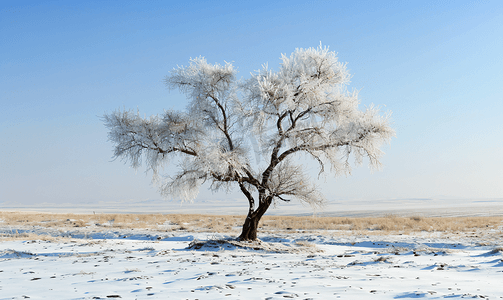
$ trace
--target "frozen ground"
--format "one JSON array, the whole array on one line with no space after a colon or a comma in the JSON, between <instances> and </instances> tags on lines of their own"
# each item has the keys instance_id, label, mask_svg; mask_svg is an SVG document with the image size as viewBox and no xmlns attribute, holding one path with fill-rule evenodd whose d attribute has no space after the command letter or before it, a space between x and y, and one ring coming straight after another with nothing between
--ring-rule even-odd
<instances>
[{"instance_id":1,"label":"frozen ground","mask_svg":"<svg viewBox=\"0 0 503 300\"><path fill-rule=\"evenodd\" d=\"M216 242L208 244L203 241L229 239L229 236L179 231L105 228L99 225L68 230L38 227L4 227L0 225L0 231L4 233L29 233L48 234L59 238L49 241L15 240L0 240L0 299L277 299L411 299L449 299L470 298L503 299L503 227L493 228L482 234L476 232L460 235L448 235L437 233L423 233L416 235L357 235L353 232L269 233L260 236L262 242L251 244Z\"/></svg>"}]
</instances>

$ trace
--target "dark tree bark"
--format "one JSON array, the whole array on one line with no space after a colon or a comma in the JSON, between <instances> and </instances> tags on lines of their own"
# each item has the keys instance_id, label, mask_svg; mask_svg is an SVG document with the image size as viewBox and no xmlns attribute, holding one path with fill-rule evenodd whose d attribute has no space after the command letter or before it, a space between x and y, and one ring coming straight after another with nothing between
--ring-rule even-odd
<instances>
[{"instance_id":1,"label":"dark tree bark","mask_svg":"<svg viewBox=\"0 0 503 300\"><path fill-rule=\"evenodd\" d=\"M272 197L267 197L262 201L260 201L260 205L256 210L250 209L242 228L242 232L238 239L242 241L249 241L257 239L257 231L259 222L269 207L272 201Z\"/></svg>"},{"instance_id":2,"label":"dark tree bark","mask_svg":"<svg viewBox=\"0 0 503 300\"><path fill-rule=\"evenodd\" d=\"M260 220L261 219L256 216L255 216L248 214L248 215L242 227L242 232L238 239L242 241L256 240L257 238L257 232L258 224Z\"/></svg>"}]
</instances>

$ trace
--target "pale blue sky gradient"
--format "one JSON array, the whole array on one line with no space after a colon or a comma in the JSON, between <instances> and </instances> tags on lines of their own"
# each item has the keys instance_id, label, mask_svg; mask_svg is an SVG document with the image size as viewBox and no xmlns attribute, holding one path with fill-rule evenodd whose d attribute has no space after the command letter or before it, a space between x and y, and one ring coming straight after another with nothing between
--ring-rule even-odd
<instances>
[{"instance_id":1,"label":"pale blue sky gradient","mask_svg":"<svg viewBox=\"0 0 503 300\"><path fill-rule=\"evenodd\" d=\"M119 161L111 161L112 147L99 116L119 108L137 108L145 115L162 113L164 109L184 109L186 99L176 92L168 92L162 80L176 65L187 65L190 57L205 56L210 63L232 61L244 78L265 63L277 70L281 53L289 54L297 48L317 47L320 42L337 52L341 61L347 62L353 76L351 88L360 90L361 107L373 103L393 112L392 119L398 136L386 148L383 171L371 174L366 166L356 168L351 177L328 178L318 182L329 201L419 198L503 198L503 1L137 1L0 1L0 204L80 203L85 202L160 199L157 190L150 185L150 174L135 171ZM238 192L213 194L202 188L198 199L231 200L246 201Z\"/></svg>"}]
</instances>

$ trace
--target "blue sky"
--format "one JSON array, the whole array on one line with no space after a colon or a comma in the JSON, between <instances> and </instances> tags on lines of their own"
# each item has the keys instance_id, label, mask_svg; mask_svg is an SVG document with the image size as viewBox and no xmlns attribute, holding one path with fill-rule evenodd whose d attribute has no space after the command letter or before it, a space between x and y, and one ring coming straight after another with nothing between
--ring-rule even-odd
<instances>
[{"instance_id":1,"label":"blue sky","mask_svg":"<svg viewBox=\"0 0 503 300\"><path fill-rule=\"evenodd\" d=\"M162 81L171 69L179 65L187 65L191 57L204 56L210 62L232 61L244 78L265 63L276 70L282 53L289 54L297 48L317 47L321 42L337 53L341 61L347 62L353 76L350 88L360 90L361 107L373 103L391 111L397 135L385 149L383 171L370 173L366 165L355 169L351 177L326 178L318 183L329 201L425 198L446 198L454 200L460 198L503 198L503 5L501 1L148 1L1 1L0 7L0 203L35 204L160 199L156 189L150 185L150 175L130 168L118 160L112 161L112 144L107 141L107 131L98 117L119 108L137 108L145 115L162 113L164 109L185 109L185 99L179 93L167 90ZM238 194L213 194L203 189L197 199L246 201Z\"/></svg>"}]
</instances>

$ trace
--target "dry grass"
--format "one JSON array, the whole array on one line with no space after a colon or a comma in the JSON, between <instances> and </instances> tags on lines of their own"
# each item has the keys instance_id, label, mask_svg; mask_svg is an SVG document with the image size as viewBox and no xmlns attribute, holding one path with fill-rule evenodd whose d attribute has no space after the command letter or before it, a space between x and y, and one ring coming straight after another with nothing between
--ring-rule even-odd
<instances>
[{"instance_id":1,"label":"dry grass","mask_svg":"<svg viewBox=\"0 0 503 300\"><path fill-rule=\"evenodd\" d=\"M495 254L497 254L502 253L503 255L503 247L499 246L501 247L497 247L493 249L490 253Z\"/></svg>"},{"instance_id":2,"label":"dry grass","mask_svg":"<svg viewBox=\"0 0 503 300\"><path fill-rule=\"evenodd\" d=\"M503 217L447 217L443 218L435 217L401 217L392 215L381 217L356 218L338 217L322 217L310 216L302 217L280 216L264 216L259 225L261 232L298 230L303 231L350 231L357 234L370 234L375 233L390 234L394 233L409 234L416 232L441 232L473 234L478 231L494 229L498 235L502 235ZM98 226L109 228L149 228L168 231L183 230L198 232L216 232L232 234L238 234L245 217L241 216L189 214L64 214L46 213L12 212L0 211L0 227L16 226L23 225L62 228L75 227Z\"/></svg>"},{"instance_id":3,"label":"dry grass","mask_svg":"<svg viewBox=\"0 0 503 300\"><path fill-rule=\"evenodd\" d=\"M315 244L311 243L307 241L301 240L299 240L294 243L299 246L308 248L311 247L315 247Z\"/></svg>"},{"instance_id":4,"label":"dry grass","mask_svg":"<svg viewBox=\"0 0 503 300\"><path fill-rule=\"evenodd\" d=\"M503 225L503 217L448 217L444 218L434 217L401 217L393 215L382 217L353 218L339 217L295 217L265 216L262 221L262 227L265 228L291 230L339 230L362 231L397 232L405 233L426 231L427 232L464 232L487 228L498 229L498 227Z\"/></svg>"},{"instance_id":5,"label":"dry grass","mask_svg":"<svg viewBox=\"0 0 503 300\"><path fill-rule=\"evenodd\" d=\"M145 228L158 229L169 231L179 230L196 231L231 232L237 229L232 227L240 226L245 217L241 216L229 216L225 215L219 216L195 214L89 214L70 214L48 213L24 212L14 212L0 211L0 227L17 226L21 225L60 228L99 226L109 228L129 229L134 228L141 229Z\"/></svg>"},{"instance_id":6,"label":"dry grass","mask_svg":"<svg viewBox=\"0 0 503 300\"><path fill-rule=\"evenodd\" d=\"M26 233L21 233L13 232L5 234L7 233L0 234L0 241L19 241L17 240L28 241L30 240L35 241L51 241L49 242L58 241L70 241L70 239L65 237L54 237L46 234Z\"/></svg>"},{"instance_id":7,"label":"dry grass","mask_svg":"<svg viewBox=\"0 0 503 300\"><path fill-rule=\"evenodd\" d=\"M239 241L232 239L211 239L206 241L193 240L189 245L188 249L208 251L207 250L231 248L235 247L243 249L263 250L267 252L276 253L307 253L313 256L307 256L310 257L314 257L313 253L323 252L323 250L318 249L315 244L312 244L307 242L301 241L291 245L287 245L280 243L267 243L259 240L253 241Z\"/></svg>"}]
</instances>

